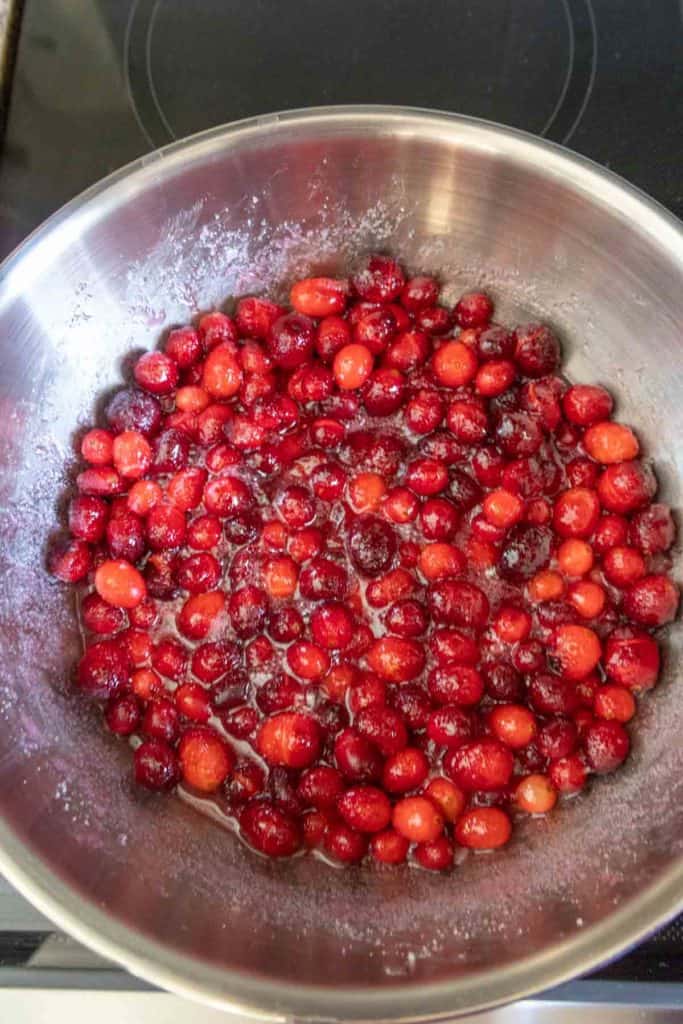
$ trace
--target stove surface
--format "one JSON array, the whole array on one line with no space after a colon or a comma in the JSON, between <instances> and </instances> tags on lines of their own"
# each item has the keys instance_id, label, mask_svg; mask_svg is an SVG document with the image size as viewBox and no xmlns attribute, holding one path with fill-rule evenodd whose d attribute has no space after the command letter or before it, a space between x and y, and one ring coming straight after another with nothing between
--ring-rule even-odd
<instances>
[{"instance_id":1,"label":"stove surface","mask_svg":"<svg viewBox=\"0 0 683 1024\"><path fill-rule=\"evenodd\" d=\"M316 0L289 0L284 18L282 0L203 0L199 6L183 0L25 0L4 140L0 154L0 257L5 255L50 213L96 180L155 147L210 126L269 111L336 103L397 103L451 110L513 125L567 145L622 175L682 216L683 8L678 0L635 4L626 0L433 0L348 0L323 4ZM40 993L76 987L104 997L87 1004L103 1022L121 1019L122 1005L106 1001L112 991L142 994L150 989L62 935L0 878L0 1018L20 1024L48 1019ZM683 1021L683 918L594 976L513 1008L476 1019L483 1024L506 1024L513 1019L573 1022L590 1006L601 1021ZM181 1001L155 993L155 1002L138 1003L134 1020L173 1021ZM66 1015L73 1010L64 991L58 1006Z\"/></svg>"}]
</instances>

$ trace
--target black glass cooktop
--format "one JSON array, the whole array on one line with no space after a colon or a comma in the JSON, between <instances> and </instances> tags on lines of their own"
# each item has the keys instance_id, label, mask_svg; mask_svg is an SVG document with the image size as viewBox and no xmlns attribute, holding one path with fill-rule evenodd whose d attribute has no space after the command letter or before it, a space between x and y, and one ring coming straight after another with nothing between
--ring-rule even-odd
<instances>
[{"instance_id":1,"label":"black glass cooktop","mask_svg":"<svg viewBox=\"0 0 683 1024\"><path fill-rule=\"evenodd\" d=\"M352 103L393 103L439 108L501 121L563 143L625 176L679 215L683 215L683 6L675 0L324 0L24 0L8 115L0 155L0 255L4 255L52 211L99 178L145 152L203 128L255 114L310 105ZM683 924L677 923L600 973L601 979L683 981ZM48 934L14 898L11 924L4 920L0 899L0 967L28 962L44 945Z\"/></svg>"}]
</instances>

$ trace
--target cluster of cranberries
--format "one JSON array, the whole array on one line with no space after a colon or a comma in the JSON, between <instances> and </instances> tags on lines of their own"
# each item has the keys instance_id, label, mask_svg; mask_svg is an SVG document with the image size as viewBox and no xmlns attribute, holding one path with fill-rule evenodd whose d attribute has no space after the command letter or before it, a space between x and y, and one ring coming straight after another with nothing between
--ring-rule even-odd
<instances>
[{"instance_id":1,"label":"cluster of cranberries","mask_svg":"<svg viewBox=\"0 0 683 1024\"><path fill-rule=\"evenodd\" d=\"M290 311L264 298L238 300L234 317L215 311L168 335L161 351L146 352L134 366L134 384L115 395L106 409L107 429L89 429L80 446L85 461L69 511L70 538L50 553L50 570L62 581L79 584L86 648L76 671L80 690L103 705L107 728L132 743L136 782L154 791L182 787L217 804L253 848L276 858L315 848L337 862L412 862L436 871L452 866L456 847L491 850L508 842L515 815L549 813L561 794L578 793L592 774L611 772L626 759L637 696L657 683L661 655L653 632L675 617L679 594L667 573L674 528L669 508L653 501L657 483L632 430L610 419L613 402L602 386L570 384L559 375L560 345L550 328L537 323L510 329L492 322L493 302L483 293L468 293L451 310L437 303L440 287L431 276L407 279L397 261L376 254L348 280L309 278L293 285Z\"/></svg>"}]
</instances>

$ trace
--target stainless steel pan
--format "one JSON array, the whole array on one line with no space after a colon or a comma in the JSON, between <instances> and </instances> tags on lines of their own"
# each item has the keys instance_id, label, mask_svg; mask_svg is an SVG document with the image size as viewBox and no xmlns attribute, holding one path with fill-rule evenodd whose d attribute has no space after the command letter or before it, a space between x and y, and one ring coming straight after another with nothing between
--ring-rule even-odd
<instances>
[{"instance_id":1,"label":"stainless steel pan","mask_svg":"<svg viewBox=\"0 0 683 1024\"><path fill-rule=\"evenodd\" d=\"M645 707L629 766L545 820L530 821L504 853L474 856L449 878L416 871L337 871L308 859L276 865L255 857L233 837L179 802L134 792L129 782L129 752L100 731L96 715L72 697L67 677L78 647L71 597L42 572L44 546L66 489L74 428L92 418L100 394L116 386L128 351L153 345L161 331L230 296L284 286L295 273L339 266L359 250L389 248L413 267L438 272L453 294L476 283L492 291L504 315L549 318L562 334L574 377L609 384L657 460L665 498L680 506L683 447L683 233L669 214L625 183L581 158L511 130L452 116L399 108L336 108L265 117L214 130L149 156L99 184L56 215L4 264L0 284L0 869L41 909L65 929L130 970L178 992L263 1016L333 1019L425 1019L481 1008L543 988L616 955L674 913L683 904L683 692L679 675L680 627L673 629L664 680Z\"/></svg>"}]
</instances>

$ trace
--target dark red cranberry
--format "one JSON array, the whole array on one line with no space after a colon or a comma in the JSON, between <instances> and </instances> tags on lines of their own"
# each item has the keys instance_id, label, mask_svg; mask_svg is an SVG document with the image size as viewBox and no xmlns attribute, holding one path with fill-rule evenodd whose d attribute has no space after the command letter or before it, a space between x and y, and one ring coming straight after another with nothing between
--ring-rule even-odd
<instances>
[{"instance_id":1,"label":"dark red cranberry","mask_svg":"<svg viewBox=\"0 0 683 1024\"><path fill-rule=\"evenodd\" d=\"M111 732L123 736L129 736L136 730L140 717L140 708L136 697L132 694L124 694L110 699L105 709L105 721Z\"/></svg>"},{"instance_id":2,"label":"dark red cranberry","mask_svg":"<svg viewBox=\"0 0 683 1024\"><path fill-rule=\"evenodd\" d=\"M626 759L630 748L630 742L628 734L623 726L615 720L595 722L589 726L583 737L582 742L588 764L596 773L601 774L613 771Z\"/></svg>"},{"instance_id":3,"label":"dark red cranberry","mask_svg":"<svg viewBox=\"0 0 683 1024\"><path fill-rule=\"evenodd\" d=\"M481 487L465 472L458 469L451 470L449 489L450 498L457 509L463 512L467 511L479 503L482 497Z\"/></svg>"},{"instance_id":4,"label":"dark red cranberry","mask_svg":"<svg viewBox=\"0 0 683 1024\"><path fill-rule=\"evenodd\" d=\"M188 463L190 450L190 439L185 433L176 429L169 429L161 432L155 439L153 447L153 459L151 470L152 474L165 474L174 473L186 467Z\"/></svg>"},{"instance_id":5,"label":"dark red cranberry","mask_svg":"<svg viewBox=\"0 0 683 1024\"><path fill-rule=\"evenodd\" d=\"M51 547L48 557L48 567L50 572L61 581L67 583L75 583L85 578L92 567L92 553L88 544L84 540L63 538Z\"/></svg>"},{"instance_id":6,"label":"dark red cranberry","mask_svg":"<svg viewBox=\"0 0 683 1024\"><path fill-rule=\"evenodd\" d=\"M428 620L423 605L417 600L406 599L392 604L385 616L384 620L387 627L391 632L403 637L415 637L423 635L428 625Z\"/></svg>"},{"instance_id":7,"label":"dark red cranberry","mask_svg":"<svg viewBox=\"0 0 683 1024\"><path fill-rule=\"evenodd\" d=\"M369 415L381 417L387 416L396 411L404 404L406 390L404 375L397 370L388 368L375 370L363 388L363 402Z\"/></svg>"},{"instance_id":8,"label":"dark red cranberry","mask_svg":"<svg viewBox=\"0 0 683 1024\"><path fill-rule=\"evenodd\" d=\"M224 727L228 733L238 739L244 740L250 737L254 732L259 720L258 712L253 708L244 704L243 706L231 708L226 712L221 712L221 720Z\"/></svg>"},{"instance_id":9,"label":"dark red cranberry","mask_svg":"<svg viewBox=\"0 0 683 1024\"><path fill-rule=\"evenodd\" d=\"M476 640L462 631L454 628L435 629L431 634L429 644L431 651L437 663L442 666L449 662L453 662L464 665L475 665L480 659L480 649Z\"/></svg>"},{"instance_id":10,"label":"dark red cranberry","mask_svg":"<svg viewBox=\"0 0 683 1024\"><path fill-rule=\"evenodd\" d=\"M246 544L255 539L258 534L261 523L258 513L251 509L250 511L240 512L231 517L224 522L223 529L224 534L227 540L234 544L241 545Z\"/></svg>"},{"instance_id":11,"label":"dark red cranberry","mask_svg":"<svg viewBox=\"0 0 683 1024\"><path fill-rule=\"evenodd\" d=\"M535 454L541 446L543 439L543 435L537 420L527 413L519 412L515 413L505 413L500 417L496 430L496 439L499 446L508 457L517 458Z\"/></svg>"},{"instance_id":12,"label":"dark red cranberry","mask_svg":"<svg viewBox=\"0 0 683 1024\"><path fill-rule=\"evenodd\" d=\"M352 275L351 280L352 285L358 295L363 299L370 302L387 303L399 297L405 284L405 277L399 264L389 257L381 255L370 255L360 269Z\"/></svg>"},{"instance_id":13,"label":"dark red cranberry","mask_svg":"<svg viewBox=\"0 0 683 1024\"><path fill-rule=\"evenodd\" d=\"M178 558L177 552L166 550L150 554L145 564L144 573L148 594L161 600L170 600L176 593L177 589L175 575Z\"/></svg>"},{"instance_id":14,"label":"dark red cranberry","mask_svg":"<svg viewBox=\"0 0 683 1024\"><path fill-rule=\"evenodd\" d=\"M489 614L489 602L483 591L475 585L465 581L455 580L449 578L430 584L428 589L427 600L430 613L435 622L447 625L464 626L480 631L486 626Z\"/></svg>"},{"instance_id":15,"label":"dark red cranberry","mask_svg":"<svg viewBox=\"0 0 683 1024\"><path fill-rule=\"evenodd\" d=\"M634 515L629 528L629 542L649 557L658 554L668 551L674 541L676 531L670 508L666 504L655 503L638 512Z\"/></svg>"},{"instance_id":16,"label":"dark red cranberry","mask_svg":"<svg viewBox=\"0 0 683 1024\"><path fill-rule=\"evenodd\" d=\"M349 555L357 570L367 576L374 578L380 575L389 568L396 552L397 546L396 534L387 522L375 516L365 516L354 519L349 534Z\"/></svg>"},{"instance_id":17,"label":"dark red cranberry","mask_svg":"<svg viewBox=\"0 0 683 1024\"><path fill-rule=\"evenodd\" d=\"M455 317L459 326L466 329L485 326L490 321L493 311L493 303L486 294L479 292L471 292L463 295L456 305L454 311Z\"/></svg>"},{"instance_id":18,"label":"dark red cranberry","mask_svg":"<svg viewBox=\"0 0 683 1024\"><path fill-rule=\"evenodd\" d=\"M243 836L254 849L271 857L285 857L293 855L301 846L301 836L299 827L295 819L289 814L267 801L252 801L247 804L240 817L240 824Z\"/></svg>"},{"instance_id":19,"label":"dark red cranberry","mask_svg":"<svg viewBox=\"0 0 683 1024\"><path fill-rule=\"evenodd\" d=\"M522 679L519 672L511 665L503 662L495 662L484 665L482 670L487 694L494 700L509 703L515 703L521 699L523 692Z\"/></svg>"},{"instance_id":20,"label":"dark red cranberry","mask_svg":"<svg viewBox=\"0 0 683 1024\"><path fill-rule=\"evenodd\" d=\"M158 400L152 395L136 388L127 388L116 393L109 402L105 410L105 416L110 425L117 434L126 431L138 431L148 437L154 436L160 429L162 418L162 411Z\"/></svg>"},{"instance_id":21,"label":"dark red cranberry","mask_svg":"<svg viewBox=\"0 0 683 1024\"><path fill-rule=\"evenodd\" d=\"M315 337L315 328L312 320L302 314L294 313L288 313L276 320L270 329L267 340L269 354L276 365L286 369L291 369L299 366L309 360L314 347Z\"/></svg>"},{"instance_id":22,"label":"dark red cranberry","mask_svg":"<svg viewBox=\"0 0 683 1024\"><path fill-rule=\"evenodd\" d=\"M481 359L507 360L513 356L515 345L514 337L506 328L496 325L492 325L481 332L478 341L478 349Z\"/></svg>"},{"instance_id":23,"label":"dark red cranberry","mask_svg":"<svg viewBox=\"0 0 683 1024\"><path fill-rule=\"evenodd\" d=\"M371 741L352 729L346 729L337 736L334 746L334 755L338 768L346 778L353 782L370 782L380 780L382 768L382 758L378 750Z\"/></svg>"},{"instance_id":24,"label":"dark red cranberry","mask_svg":"<svg viewBox=\"0 0 683 1024\"><path fill-rule=\"evenodd\" d=\"M520 524L512 528L508 534L499 557L499 571L505 578L513 580L524 580L529 579L549 563L553 539L552 530L544 527L525 524Z\"/></svg>"},{"instance_id":25,"label":"dark red cranberry","mask_svg":"<svg viewBox=\"0 0 683 1024\"><path fill-rule=\"evenodd\" d=\"M503 788L509 783L513 768L513 756L510 750L497 740L486 738L467 742L458 747L448 750L444 758L444 771L458 786L467 791L494 792Z\"/></svg>"},{"instance_id":26,"label":"dark red cranberry","mask_svg":"<svg viewBox=\"0 0 683 1024\"><path fill-rule=\"evenodd\" d=\"M355 728L360 735L374 744L385 757L397 752L406 746L408 738L407 731L401 716L397 711L389 707L371 706L360 711L356 717Z\"/></svg>"},{"instance_id":27,"label":"dark red cranberry","mask_svg":"<svg viewBox=\"0 0 683 1024\"><path fill-rule=\"evenodd\" d=\"M87 630L102 635L115 633L124 628L126 624L126 613L124 609L112 606L103 600L98 593L94 592L85 596L81 604L81 615L83 624Z\"/></svg>"},{"instance_id":28,"label":"dark red cranberry","mask_svg":"<svg viewBox=\"0 0 683 1024\"><path fill-rule=\"evenodd\" d=\"M407 281L400 294L400 301L403 307L413 313L432 307L436 303L439 293L439 285L435 278L426 276L416 276Z\"/></svg>"},{"instance_id":29,"label":"dark red cranberry","mask_svg":"<svg viewBox=\"0 0 683 1024\"><path fill-rule=\"evenodd\" d=\"M340 565L330 559L318 556L302 569L299 578L299 589L302 596L310 600L341 600L345 597L348 585L348 578L346 570Z\"/></svg>"},{"instance_id":30,"label":"dark red cranberry","mask_svg":"<svg viewBox=\"0 0 683 1024\"><path fill-rule=\"evenodd\" d=\"M259 588L253 585L249 585L233 592L229 598L228 611L235 632L242 638L247 638L255 635L263 629L267 613L267 601L265 593Z\"/></svg>"},{"instance_id":31,"label":"dark red cranberry","mask_svg":"<svg viewBox=\"0 0 683 1024\"><path fill-rule=\"evenodd\" d=\"M467 399L456 399L448 406L447 419L448 428L458 441L466 445L478 445L486 439L489 429L489 421L485 407L478 401Z\"/></svg>"},{"instance_id":32,"label":"dark red cranberry","mask_svg":"<svg viewBox=\"0 0 683 1024\"><path fill-rule=\"evenodd\" d=\"M230 799L233 803L242 804L254 798L264 790L265 784L265 774L260 765L248 758L239 758L235 764L227 785L227 792Z\"/></svg>"},{"instance_id":33,"label":"dark red cranberry","mask_svg":"<svg viewBox=\"0 0 683 1024\"><path fill-rule=\"evenodd\" d=\"M174 743L178 736L178 710L172 700L165 698L160 698L149 703L142 719L142 731L146 736L162 740L170 744Z\"/></svg>"},{"instance_id":34,"label":"dark red cranberry","mask_svg":"<svg viewBox=\"0 0 683 1024\"><path fill-rule=\"evenodd\" d=\"M471 713L463 708L453 705L446 704L431 712L427 725L427 734L434 743L450 748L456 748L472 738L474 734L474 721Z\"/></svg>"},{"instance_id":35,"label":"dark red cranberry","mask_svg":"<svg viewBox=\"0 0 683 1024\"><path fill-rule=\"evenodd\" d=\"M570 718L557 717L551 719L543 724L539 730L536 742L541 753L545 757L552 760L562 758L572 753L576 747L578 738L576 726Z\"/></svg>"},{"instance_id":36,"label":"dark red cranberry","mask_svg":"<svg viewBox=\"0 0 683 1024\"><path fill-rule=\"evenodd\" d=\"M547 715L555 715L570 714L579 707L580 699L576 691L576 684L564 678L546 672L534 675L529 682L528 693L529 702L534 710L540 714Z\"/></svg>"},{"instance_id":37,"label":"dark red cranberry","mask_svg":"<svg viewBox=\"0 0 683 1024\"><path fill-rule=\"evenodd\" d=\"M514 666L520 673L527 674L540 670L545 663L545 654L544 649L538 641L532 640L528 640L518 644L513 653L512 659Z\"/></svg>"},{"instance_id":38,"label":"dark red cranberry","mask_svg":"<svg viewBox=\"0 0 683 1024\"><path fill-rule=\"evenodd\" d=\"M389 702L401 715L409 729L414 730L423 729L427 724L432 708L432 703L426 691L420 685L408 683L399 686L389 694Z\"/></svg>"},{"instance_id":39,"label":"dark red cranberry","mask_svg":"<svg viewBox=\"0 0 683 1024\"><path fill-rule=\"evenodd\" d=\"M179 586L193 594L201 593L214 588L220 579L222 572L220 564L215 557L205 552L201 552L182 559L177 565L176 578Z\"/></svg>"},{"instance_id":40,"label":"dark red cranberry","mask_svg":"<svg viewBox=\"0 0 683 1024\"><path fill-rule=\"evenodd\" d=\"M368 836L342 823L334 823L329 826L324 836L323 842L326 852L332 857L343 863L356 863L364 858L368 845Z\"/></svg>"},{"instance_id":41,"label":"dark red cranberry","mask_svg":"<svg viewBox=\"0 0 683 1024\"><path fill-rule=\"evenodd\" d=\"M520 370L526 377L537 378L542 377L555 372L559 366L561 353L558 339L547 326L540 324L527 324L516 329L514 333L515 348L514 353L514 359Z\"/></svg>"},{"instance_id":42,"label":"dark red cranberry","mask_svg":"<svg viewBox=\"0 0 683 1024\"><path fill-rule=\"evenodd\" d=\"M471 666L452 664L441 668L435 668L430 671L428 678L428 686L430 695L435 703L469 707L478 704L484 692L484 682L479 672Z\"/></svg>"},{"instance_id":43,"label":"dark red cranberry","mask_svg":"<svg viewBox=\"0 0 683 1024\"><path fill-rule=\"evenodd\" d=\"M104 535L106 525L109 514L109 507L103 499L95 496L81 494L74 497L69 505L68 518L69 530L74 537L90 543L97 543Z\"/></svg>"},{"instance_id":44,"label":"dark red cranberry","mask_svg":"<svg viewBox=\"0 0 683 1024\"><path fill-rule=\"evenodd\" d=\"M364 346L374 355L379 355L386 349L389 342L397 333L397 324L394 315L387 309L381 308L369 312L358 321L354 329L354 342Z\"/></svg>"},{"instance_id":45,"label":"dark red cranberry","mask_svg":"<svg viewBox=\"0 0 683 1024\"><path fill-rule=\"evenodd\" d=\"M81 690L90 697L96 699L106 699L117 695L129 685L129 660L120 643L113 639L106 639L93 644L87 648L78 665L78 684Z\"/></svg>"},{"instance_id":46,"label":"dark red cranberry","mask_svg":"<svg viewBox=\"0 0 683 1024\"><path fill-rule=\"evenodd\" d=\"M151 659L154 669L162 675L174 681L179 681L184 675L187 665L187 652L182 643L172 637L160 638L151 648Z\"/></svg>"},{"instance_id":47,"label":"dark red cranberry","mask_svg":"<svg viewBox=\"0 0 683 1024\"><path fill-rule=\"evenodd\" d=\"M238 668L241 659L239 647L231 641L206 642L196 647L191 657L191 669L193 674L204 683L214 683L227 673L234 673Z\"/></svg>"},{"instance_id":48,"label":"dark red cranberry","mask_svg":"<svg viewBox=\"0 0 683 1024\"><path fill-rule=\"evenodd\" d=\"M134 763L135 781L144 787L153 790L167 790L173 787L179 780L180 773L178 761L176 755L170 746L162 740L154 739L147 739L137 748L134 755Z\"/></svg>"},{"instance_id":49,"label":"dark red cranberry","mask_svg":"<svg viewBox=\"0 0 683 1024\"><path fill-rule=\"evenodd\" d=\"M116 516L112 516L107 524L106 531L107 546L112 557L116 559L122 559L133 563L142 557L145 549L145 533L143 521L140 517L129 511L125 511Z\"/></svg>"}]
</instances>

